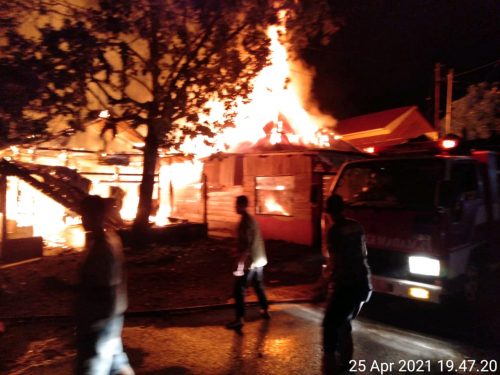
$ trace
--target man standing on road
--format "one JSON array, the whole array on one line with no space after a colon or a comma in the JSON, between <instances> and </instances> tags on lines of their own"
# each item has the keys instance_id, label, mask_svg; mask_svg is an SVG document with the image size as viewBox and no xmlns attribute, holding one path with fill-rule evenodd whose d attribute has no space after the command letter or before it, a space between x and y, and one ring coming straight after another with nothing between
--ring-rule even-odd
<instances>
[{"instance_id":1,"label":"man standing on road","mask_svg":"<svg viewBox=\"0 0 500 375\"><path fill-rule=\"evenodd\" d=\"M327 232L326 238L329 255L329 264L332 268L331 281L333 285L331 296L329 297L323 323L323 345L325 366L332 370L337 368L335 353L340 353L339 370L346 370L353 355L353 346L351 321L357 316L364 302L369 300L371 292L370 272L367 261L367 252L364 231L361 225L353 219L346 218L343 213L344 203L341 196L334 194L327 199L326 206L326 212L331 216L333 223Z\"/></svg>"},{"instance_id":2,"label":"man standing on road","mask_svg":"<svg viewBox=\"0 0 500 375\"><path fill-rule=\"evenodd\" d=\"M268 304L263 285L263 268L267 263L267 259L263 239L257 221L247 211L249 202L247 197L243 195L236 198L236 212L242 217L238 227L237 269L234 273L235 277L234 294L236 305L236 320L228 324L226 328L235 329L239 329L243 326L244 322L245 309L244 302L246 288L248 283L252 283L258 298L261 309L261 316L266 319L270 318L268 311Z\"/></svg>"},{"instance_id":3,"label":"man standing on road","mask_svg":"<svg viewBox=\"0 0 500 375\"><path fill-rule=\"evenodd\" d=\"M123 262L123 248L119 237L111 228L105 228L105 222L113 206L107 200L97 196L88 196L83 201L81 205L83 227L86 231L86 257L82 266L76 314L77 326L77 354L76 375L134 375L133 371L129 364L128 358L123 349L121 336L125 311L127 307L127 293Z\"/></svg>"}]
</instances>

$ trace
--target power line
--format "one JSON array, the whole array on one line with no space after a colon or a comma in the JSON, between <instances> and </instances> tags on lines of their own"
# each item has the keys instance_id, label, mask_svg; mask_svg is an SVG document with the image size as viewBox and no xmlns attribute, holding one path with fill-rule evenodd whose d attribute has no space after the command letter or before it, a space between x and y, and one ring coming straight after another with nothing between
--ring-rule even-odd
<instances>
[{"instance_id":1,"label":"power line","mask_svg":"<svg viewBox=\"0 0 500 375\"><path fill-rule=\"evenodd\" d=\"M469 70L458 74L455 74L455 77L458 77L466 74L471 73L489 66L491 65L498 64L500 61L500 60L496 60L492 62L486 64Z\"/></svg>"}]
</instances>

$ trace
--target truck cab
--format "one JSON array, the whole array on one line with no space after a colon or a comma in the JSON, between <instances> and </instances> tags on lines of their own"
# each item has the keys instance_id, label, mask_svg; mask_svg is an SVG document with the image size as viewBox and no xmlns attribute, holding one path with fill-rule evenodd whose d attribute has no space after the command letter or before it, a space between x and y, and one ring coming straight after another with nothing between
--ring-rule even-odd
<instances>
[{"instance_id":1,"label":"truck cab","mask_svg":"<svg viewBox=\"0 0 500 375\"><path fill-rule=\"evenodd\" d=\"M436 303L442 302L446 297L459 295L472 302L476 297L479 286L478 277L484 268L496 263L500 257L500 252L493 240L500 220L498 154L493 152L474 152L467 156L447 155L402 155L345 163L334 180L329 192L341 195L346 202L346 216L357 220L364 227L368 251L368 260L372 274L372 282L375 292ZM328 226L328 217L323 214L323 228Z\"/></svg>"}]
</instances>

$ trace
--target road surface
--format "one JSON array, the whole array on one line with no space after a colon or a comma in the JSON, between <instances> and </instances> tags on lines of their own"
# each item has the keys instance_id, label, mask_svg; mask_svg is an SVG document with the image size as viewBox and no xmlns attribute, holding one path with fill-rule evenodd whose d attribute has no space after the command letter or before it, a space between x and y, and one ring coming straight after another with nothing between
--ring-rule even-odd
<instances>
[{"instance_id":1,"label":"road surface","mask_svg":"<svg viewBox=\"0 0 500 375\"><path fill-rule=\"evenodd\" d=\"M320 328L323 312L321 307L308 304L278 304L272 306L271 321L259 319L257 308L249 307L247 321L241 334L228 330L223 325L234 317L232 308L225 308L162 316L128 317L124 331L124 342L132 364L138 375L222 374L263 375L322 374L321 332ZM467 339L454 339L445 334L435 335L427 332L417 331L410 328L396 328L392 325L372 318L373 313L367 310L353 323L355 350L351 373L370 374L427 373L492 373L500 371L498 347L490 346L482 349L467 343ZM10 327L11 333L22 337L22 330L39 330L39 346L32 337L23 356L19 357L10 374L63 375L71 374L74 354L71 344L71 327L48 330L50 323L31 323ZM40 355L37 351L52 351L52 355ZM384 308L379 306L377 310L380 315ZM406 311L410 320L416 318ZM429 324L437 324L431 320Z\"/></svg>"}]
</instances>

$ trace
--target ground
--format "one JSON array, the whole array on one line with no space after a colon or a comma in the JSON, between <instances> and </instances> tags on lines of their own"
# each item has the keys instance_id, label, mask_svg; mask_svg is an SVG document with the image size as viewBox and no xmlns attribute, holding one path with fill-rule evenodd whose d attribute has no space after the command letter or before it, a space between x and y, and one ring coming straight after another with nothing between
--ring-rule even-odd
<instances>
[{"instance_id":1,"label":"ground","mask_svg":"<svg viewBox=\"0 0 500 375\"><path fill-rule=\"evenodd\" d=\"M232 306L233 264L231 256L236 241L230 239L204 239L186 244L154 246L141 252L126 250L130 305L123 334L126 350L138 375L222 374L233 375L261 375L319 374L322 360L321 337L322 304L304 303L316 300L321 291L321 257L317 249L275 241L266 242L269 263L266 269L266 289L271 302L271 322L259 319L258 307L249 307L243 335L239 335L224 328L224 324L233 318L234 311ZM458 365L464 360L486 361L489 366L500 365L500 309L498 273L492 273L484 284L479 305L469 311L460 305L443 308L439 305L375 295L355 322L355 360L372 364L397 364L403 361L426 360L433 368L429 373L441 373L439 366L449 360ZM5 322L5 332L0 334L0 375L71 375L75 356L73 313L73 301L78 272L84 254L71 251L48 250L43 258L35 262L0 269L0 321ZM251 291L246 301L256 301ZM378 373L371 371L357 371L369 374Z\"/></svg>"},{"instance_id":2,"label":"ground","mask_svg":"<svg viewBox=\"0 0 500 375\"><path fill-rule=\"evenodd\" d=\"M51 252L38 261L0 270L0 321L5 321L6 333L0 335L0 373L15 373L16 369L29 367L29 363L44 363L72 351L72 343L54 339L61 333L70 334L72 327L71 320L75 287L78 276L78 269L85 254L67 250ZM166 310L179 309L211 305L224 305L232 302L233 262L230 252L236 247L233 239L205 239L186 244L154 246L141 252L126 250L129 297L129 316L138 316ZM268 297L271 301L308 300L315 298L321 267L321 257L318 251L305 246L295 245L277 241L267 242L269 263L265 273ZM40 321L45 330L29 330L20 337L18 328L24 324L31 324ZM247 301L255 300L255 296L251 293ZM55 330L49 335L47 330ZM61 322L54 325L53 321Z\"/></svg>"}]
</instances>

